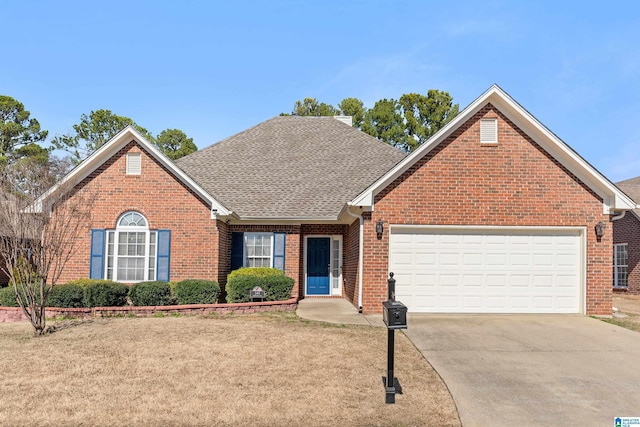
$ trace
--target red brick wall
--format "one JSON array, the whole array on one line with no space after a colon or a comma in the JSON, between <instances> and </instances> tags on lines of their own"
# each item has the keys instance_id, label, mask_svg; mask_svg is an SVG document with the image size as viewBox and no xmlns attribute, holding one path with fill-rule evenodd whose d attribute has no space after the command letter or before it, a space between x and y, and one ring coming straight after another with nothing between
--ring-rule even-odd
<instances>
[{"instance_id":1,"label":"red brick wall","mask_svg":"<svg viewBox=\"0 0 640 427\"><path fill-rule=\"evenodd\" d=\"M292 297L297 299L300 294L300 286L301 267L298 262L301 248L300 241L300 226L296 225L231 225L228 232L282 232L286 233L285 264L285 274L295 280L294 286L292 292ZM231 259L231 249L229 244L227 259ZM227 269L230 270L230 260Z\"/></svg>"},{"instance_id":2,"label":"red brick wall","mask_svg":"<svg viewBox=\"0 0 640 427\"><path fill-rule=\"evenodd\" d=\"M114 229L119 216L126 211L137 211L144 215L148 221L150 229L171 229L171 239L170 280L175 281L190 278L199 278L211 280L219 280L218 269L218 233L216 221L210 218L210 207L180 182L166 169L132 141L76 187L82 191L87 191L95 196L92 212L92 226L86 228L63 272L60 283L75 279L89 277L90 242L91 238L90 228ZM125 175L126 154L129 152L142 152L142 175Z\"/></svg>"},{"instance_id":3,"label":"red brick wall","mask_svg":"<svg viewBox=\"0 0 640 427\"><path fill-rule=\"evenodd\" d=\"M628 284L627 293L640 294L640 220L631 212L626 212L623 218L613 221L613 244L627 243L628 261Z\"/></svg>"},{"instance_id":4,"label":"red brick wall","mask_svg":"<svg viewBox=\"0 0 640 427\"><path fill-rule=\"evenodd\" d=\"M603 214L602 200L562 166L489 103L445 141L425 156L376 196L374 213L365 222L365 238L363 307L365 312L381 312L381 301L386 299L386 284L388 264L388 224L474 225L493 226L585 226L587 231L587 314L611 315L611 256L612 232L607 232L601 242L597 242L593 230L598 221L609 222L609 217ZM480 145L479 122L480 118L498 118L499 143L495 145ZM383 238L378 241L375 231L375 222L382 218L386 223Z\"/></svg>"},{"instance_id":5,"label":"red brick wall","mask_svg":"<svg viewBox=\"0 0 640 427\"><path fill-rule=\"evenodd\" d=\"M358 308L358 280L359 274L358 270L359 252L359 236L360 222L357 218L348 228L344 240L343 276L343 294L350 302Z\"/></svg>"}]
</instances>

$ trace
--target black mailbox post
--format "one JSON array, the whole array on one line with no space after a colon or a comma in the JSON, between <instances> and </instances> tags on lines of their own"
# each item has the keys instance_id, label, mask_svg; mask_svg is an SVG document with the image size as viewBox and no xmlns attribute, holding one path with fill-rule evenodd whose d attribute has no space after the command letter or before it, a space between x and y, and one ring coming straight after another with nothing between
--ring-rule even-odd
<instances>
[{"instance_id":1,"label":"black mailbox post","mask_svg":"<svg viewBox=\"0 0 640 427\"><path fill-rule=\"evenodd\" d=\"M400 385L398 379L394 377L394 334L396 329L407 329L407 307L399 301L395 301L395 284L396 280L393 278L394 274L390 272L388 282L388 300L383 302L383 320L388 330L388 345L387 376L382 378L385 388L386 398L385 400L387 404L391 404L395 403L395 394L402 394L402 390Z\"/></svg>"}]
</instances>

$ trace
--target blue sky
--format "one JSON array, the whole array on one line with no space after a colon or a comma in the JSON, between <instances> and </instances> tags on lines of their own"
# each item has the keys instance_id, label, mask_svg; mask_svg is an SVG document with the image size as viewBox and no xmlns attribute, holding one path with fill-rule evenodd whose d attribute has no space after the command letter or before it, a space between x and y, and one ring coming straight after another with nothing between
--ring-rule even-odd
<instances>
[{"instance_id":1,"label":"blue sky","mask_svg":"<svg viewBox=\"0 0 640 427\"><path fill-rule=\"evenodd\" d=\"M640 129L637 125L640 108L640 2L550 1L464 1L460 2L351 0L295 1L286 0L254 1L84 1L3 0L0 5L3 39L0 93L18 99L52 136L68 133L83 113L102 108L129 117L156 135L166 128L180 128L202 148L292 108L295 101L309 96L334 105L345 97L358 97L370 108L380 98L396 98L405 93L437 89L448 91L463 108L496 82L545 125L614 182L640 175Z\"/></svg>"}]
</instances>

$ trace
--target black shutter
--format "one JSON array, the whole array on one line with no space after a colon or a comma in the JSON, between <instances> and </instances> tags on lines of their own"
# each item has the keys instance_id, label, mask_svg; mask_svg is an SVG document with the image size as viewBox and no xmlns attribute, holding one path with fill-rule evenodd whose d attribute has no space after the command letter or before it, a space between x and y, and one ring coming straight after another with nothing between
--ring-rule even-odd
<instances>
[{"instance_id":1,"label":"black shutter","mask_svg":"<svg viewBox=\"0 0 640 427\"><path fill-rule=\"evenodd\" d=\"M243 267L244 261L244 237L242 232L232 232L231 247L231 272L239 268Z\"/></svg>"}]
</instances>

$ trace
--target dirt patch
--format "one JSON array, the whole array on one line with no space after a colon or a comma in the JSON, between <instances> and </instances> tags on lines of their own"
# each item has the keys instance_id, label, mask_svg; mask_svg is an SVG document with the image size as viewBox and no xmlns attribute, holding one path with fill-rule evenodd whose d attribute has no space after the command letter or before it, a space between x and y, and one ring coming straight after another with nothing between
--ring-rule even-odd
<instances>
[{"instance_id":1,"label":"dirt patch","mask_svg":"<svg viewBox=\"0 0 640 427\"><path fill-rule=\"evenodd\" d=\"M0 324L0 358L3 362L0 425L66 425L87 426L140 425L181 425L324 426L328 425L377 426L460 426L454 403L444 383L403 334L396 334L396 372L405 393L397 396L395 405L385 405L382 379L386 372L386 329L354 326L336 326L301 320L293 314L262 314L235 316L100 319L73 325L66 324L53 334L33 339L28 323Z\"/></svg>"}]
</instances>

